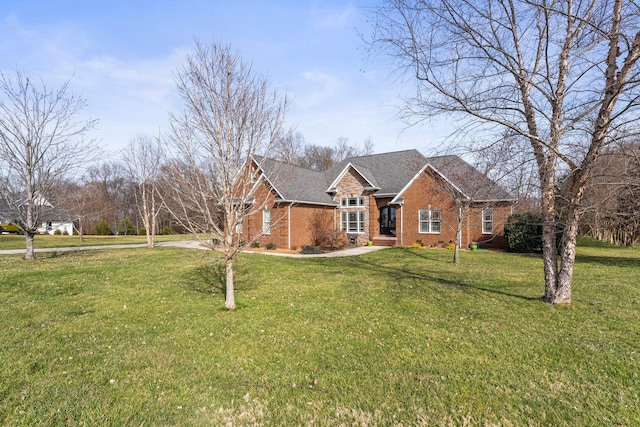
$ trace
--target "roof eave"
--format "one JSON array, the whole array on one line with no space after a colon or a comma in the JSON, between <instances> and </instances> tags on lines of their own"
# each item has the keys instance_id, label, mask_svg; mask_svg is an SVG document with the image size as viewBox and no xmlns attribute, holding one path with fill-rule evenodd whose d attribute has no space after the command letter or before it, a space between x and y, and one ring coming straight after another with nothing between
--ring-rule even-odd
<instances>
[{"instance_id":1,"label":"roof eave","mask_svg":"<svg viewBox=\"0 0 640 427\"><path fill-rule=\"evenodd\" d=\"M281 203L302 204L307 204L314 205L327 206L336 207L339 205L336 203L322 202L303 200L286 199L278 198L274 201L277 203Z\"/></svg>"}]
</instances>

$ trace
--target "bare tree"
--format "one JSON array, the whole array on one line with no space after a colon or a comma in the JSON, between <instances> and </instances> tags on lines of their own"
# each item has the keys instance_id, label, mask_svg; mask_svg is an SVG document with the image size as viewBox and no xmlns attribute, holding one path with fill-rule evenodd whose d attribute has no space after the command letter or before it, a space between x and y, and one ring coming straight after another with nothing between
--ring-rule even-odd
<instances>
[{"instance_id":1,"label":"bare tree","mask_svg":"<svg viewBox=\"0 0 640 427\"><path fill-rule=\"evenodd\" d=\"M303 134L299 132L288 132L283 137L273 154L274 159L291 164L297 164L301 154L300 154L306 145L305 139Z\"/></svg>"},{"instance_id":2,"label":"bare tree","mask_svg":"<svg viewBox=\"0 0 640 427\"><path fill-rule=\"evenodd\" d=\"M124 154L127 158L125 163L129 173L129 178L136 188L134 192L137 209L145 230L148 248L153 248L155 243L155 237L157 233L157 219L161 206L161 201L158 191L158 183L162 156L159 141L147 135L138 135L130 144Z\"/></svg>"},{"instance_id":3,"label":"bare tree","mask_svg":"<svg viewBox=\"0 0 640 427\"><path fill-rule=\"evenodd\" d=\"M321 146L313 144L298 144L296 153L290 157L290 163L300 166L319 171L323 171L328 169L335 164L347 158L372 154L374 150L374 146L370 138L366 139L361 146L356 144L350 144L348 138L340 137L335 146Z\"/></svg>"},{"instance_id":4,"label":"bare tree","mask_svg":"<svg viewBox=\"0 0 640 427\"><path fill-rule=\"evenodd\" d=\"M581 219L581 233L608 242L622 245L633 246L640 236L640 145L636 142L613 147L603 151L592 169L589 186L586 188L583 205L585 212Z\"/></svg>"},{"instance_id":5,"label":"bare tree","mask_svg":"<svg viewBox=\"0 0 640 427\"><path fill-rule=\"evenodd\" d=\"M22 228L26 235L26 247L25 260L35 259L34 240L40 215L47 206L46 200L55 183L76 170L91 156L95 156L97 149L94 140L86 140L85 136L96 124L96 120L81 121L78 116L86 106L85 100L70 93L68 80L56 89L49 89L44 82L31 79L19 72L12 77L0 72L0 195L8 206L15 220Z\"/></svg>"},{"instance_id":6,"label":"bare tree","mask_svg":"<svg viewBox=\"0 0 640 427\"><path fill-rule=\"evenodd\" d=\"M577 232L583 195L592 166L604 147L622 137L634 134L640 99L638 87L639 79L637 62L640 55L640 13L637 2L619 0L553 1L504 0L387 0L374 17L373 48L391 54L400 68L410 72L417 84L417 96L408 103L407 113L419 118L444 113L460 117L478 133L502 132L506 129L529 140L529 148L536 161L543 216L543 249L545 284L545 300L555 304L570 304ZM563 188L563 197L567 205L566 220L560 251L556 249L556 179L561 171L569 176Z\"/></svg>"},{"instance_id":7,"label":"bare tree","mask_svg":"<svg viewBox=\"0 0 640 427\"><path fill-rule=\"evenodd\" d=\"M226 281L225 305L229 310L235 308L233 259L242 246L239 229L245 216L258 213L264 209L267 200L254 191L256 187L256 171L267 157L274 153L279 142L286 139L283 128L288 99L276 90L271 89L267 80L254 74L252 67L228 46L218 44L206 45L196 41L196 49L179 72L177 79L178 90L186 106L181 114L173 115L169 141L174 158L168 161L169 183L174 187L171 193L176 199L173 212L182 225L193 233L212 233L219 238L225 261Z\"/></svg>"},{"instance_id":8,"label":"bare tree","mask_svg":"<svg viewBox=\"0 0 640 427\"><path fill-rule=\"evenodd\" d=\"M374 146L370 138L366 138L362 145L358 145L350 144L348 138L344 137L339 137L337 142L333 150L335 162L339 162L343 160L351 157L355 157L367 155L372 154L374 150Z\"/></svg>"},{"instance_id":9,"label":"bare tree","mask_svg":"<svg viewBox=\"0 0 640 427\"><path fill-rule=\"evenodd\" d=\"M106 161L89 167L83 182L84 191L83 208L80 214L86 218L87 225L92 229L99 221L103 220L107 222L113 230L117 230L119 221L135 214L135 199L133 195L131 182L128 180L126 168L120 161Z\"/></svg>"}]
</instances>

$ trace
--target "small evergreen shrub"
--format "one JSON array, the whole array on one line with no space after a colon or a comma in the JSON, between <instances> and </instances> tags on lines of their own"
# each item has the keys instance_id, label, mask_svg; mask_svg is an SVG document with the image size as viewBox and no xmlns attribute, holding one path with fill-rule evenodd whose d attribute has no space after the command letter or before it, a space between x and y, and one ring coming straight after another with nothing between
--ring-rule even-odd
<instances>
[{"instance_id":1,"label":"small evergreen shrub","mask_svg":"<svg viewBox=\"0 0 640 427\"><path fill-rule=\"evenodd\" d=\"M141 229L140 227L140 235L146 235L146 228L142 227Z\"/></svg>"},{"instance_id":2,"label":"small evergreen shrub","mask_svg":"<svg viewBox=\"0 0 640 427\"><path fill-rule=\"evenodd\" d=\"M304 246L304 247L300 253L303 254L322 254L323 252L321 249L315 246L307 245L308 246Z\"/></svg>"},{"instance_id":3,"label":"small evergreen shrub","mask_svg":"<svg viewBox=\"0 0 640 427\"><path fill-rule=\"evenodd\" d=\"M95 235L111 235L114 233L113 232L110 226L107 221L103 220L102 220L94 227L94 231L93 231Z\"/></svg>"},{"instance_id":4,"label":"small evergreen shrub","mask_svg":"<svg viewBox=\"0 0 640 427\"><path fill-rule=\"evenodd\" d=\"M250 245L251 248L259 248L260 246L259 242L257 241L252 241Z\"/></svg>"},{"instance_id":5,"label":"small evergreen shrub","mask_svg":"<svg viewBox=\"0 0 640 427\"><path fill-rule=\"evenodd\" d=\"M118 234L123 235L135 235L136 233L136 229L134 225L128 217L126 217L118 223Z\"/></svg>"},{"instance_id":6,"label":"small evergreen shrub","mask_svg":"<svg viewBox=\"0 0 640 427\"><path fill-rule=\"evenodd\" d=\"M165 235L171 235L172 233L171 228L168 226L164 226L162 230L162 234Z\"/></svg>"},{"instance_id":7,"label":"small evergreen shrub","mask_svg":"<svg viewBox=\"0 0 640 427\"><path fill-rule=\"evenodd\" d=\"M53 234L57 236L59 236L63 234L61 230L60 229L56 229Z\"/></svg>"},{"instance_id":8,"label":"small evergreen shrub","mask_svg":"<svg viewBox=\"0 0 640 427\"><path fill-rule=\"evenodd\" d=\"M265 248L268 250L275 250L276 248L276 244L272 242L270 242L266 244Z\"/></svg>"},{"instance_id":9,"label":"small evergreen shrub","mask_svg":"<svg viewBox=\"0 0 640 427\"><path fill-rule=\"evenodd\" d=\"M541 213L533 212L513 213L508 219L504 227L505 247L508 252L523 253L541 252L542 248L542 217Z\"/></svg>"}]
</instances>

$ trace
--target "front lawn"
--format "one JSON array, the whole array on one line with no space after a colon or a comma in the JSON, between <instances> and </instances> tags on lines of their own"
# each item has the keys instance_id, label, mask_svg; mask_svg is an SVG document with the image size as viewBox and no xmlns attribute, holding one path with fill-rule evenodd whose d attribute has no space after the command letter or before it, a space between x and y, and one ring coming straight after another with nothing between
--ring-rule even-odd
<instances>
[{"instance_id":1,"label":"front lawn","mask_svg":"<svg viewBox=\"0 0 640 427\"><path fill-rule=\"evenodd\" d=\"M225 311L216 253L175 248L135 249L42 255L34 262L25 262L18 256L0 256L0 425L190 425L447 426L451 425L540 426L640 426L640 283L640 254L639 250L589 246L579 248L572 306L553 309L538 299L543 292L541 257L535 256L463 251L458 267L450 262L450 250L388 249L359 257L299 259L247 254L238 263L236 311Z\"/></svg>"}]
</instances>

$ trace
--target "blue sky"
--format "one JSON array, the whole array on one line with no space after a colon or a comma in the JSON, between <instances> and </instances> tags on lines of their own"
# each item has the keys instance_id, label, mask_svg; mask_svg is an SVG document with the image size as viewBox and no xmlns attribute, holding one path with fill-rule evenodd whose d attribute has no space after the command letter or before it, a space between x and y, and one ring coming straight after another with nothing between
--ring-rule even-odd
<instances>
[{"instance_id":1,"label":"blue sky","mask_svg":"<svg viewBox=\"0 0 640 427\"><path fill-rule=\"evenodd\" d=\"M375 6L376 1L271 1L141 0L129 1L1 0L0 10L0 71L10 74L17 69L32 77L41 77L47 84L56 85L71 77L71 89L88 100L86 114L100 121L95 135L109 151L121 149L140 133L153 134L167 128L169 112L180 110L180 101L176 94L174 78L176 71L194 47L194 37L204 42L218 41L229 44L252 63L256 72L268 76L272 84L287 92L294 99L287 115L287 123L305 136L306 142L333 146L339 137L347 137L353 143L360 143L370 137L377 152L415 148L428 155L437 149L445 132L442 127L427 125L409 128L395 117L401 96L411 93L411 82L403 83L392 75L384 57L370 57L359 35L370 30L365 12Z\"/></svg>"}]
</instances>

